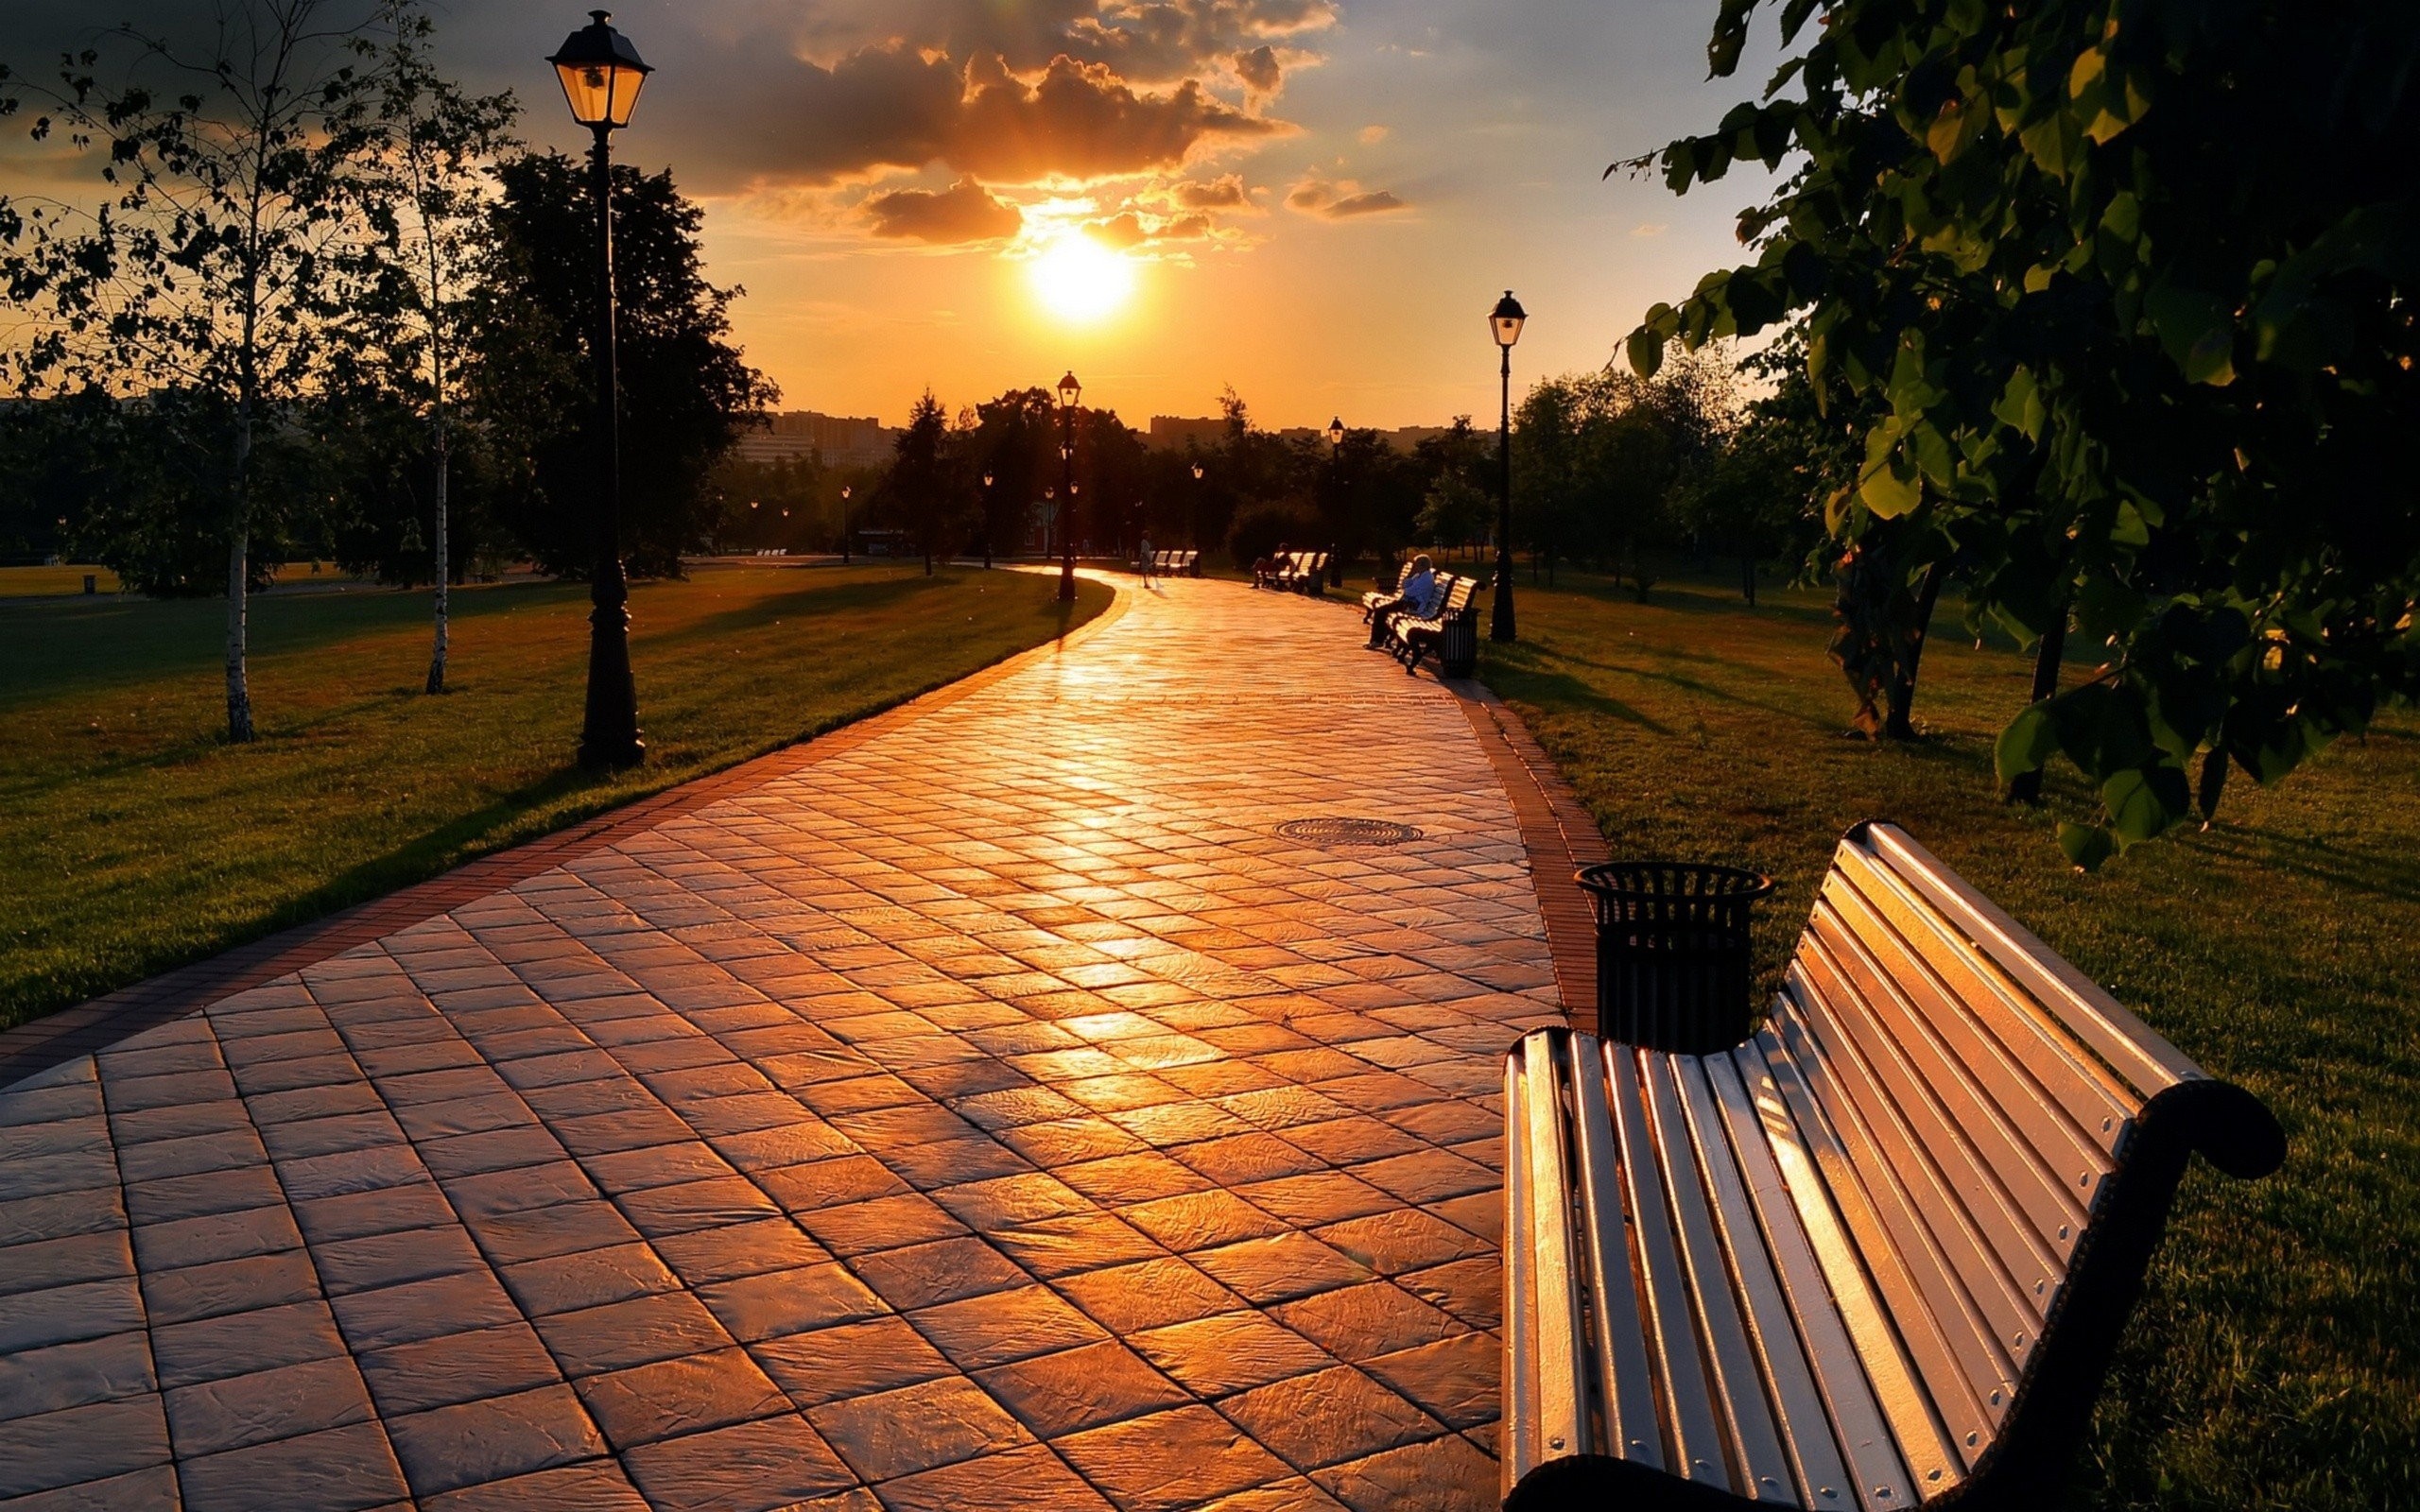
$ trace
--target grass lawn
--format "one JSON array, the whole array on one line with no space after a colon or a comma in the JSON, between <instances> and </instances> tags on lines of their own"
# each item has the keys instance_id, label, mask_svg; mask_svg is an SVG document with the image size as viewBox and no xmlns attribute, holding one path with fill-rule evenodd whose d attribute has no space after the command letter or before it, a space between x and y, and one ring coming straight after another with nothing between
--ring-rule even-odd
<instances>
[{"instance_id":1,"label":"grass lawn","mask_svg":"<svg viewBox=\"0 0 2420 1512\"><path fill-rule=\"evenodd\" d=\"M1839 833L1860 817L1893 818L2215 1073L2244 1084L2276 1109L2292 1146L2286 1168L2262 1183L2235 1183L2201 1168L2189 1178L2145 1303L2125 1340L2070 1500L2096 1508L2353 1509L2420 1506L2420 722L2399 713L2268 792L2237 776L2214 829L2139 848L2088 879L2066 866L2045 816L2004 808L1993 799L1991 740L2027 696L2030 662L1961 641L1951 609L1927 654L1915 711L1929 738L1904 749L1841 738L1853 702L1827 657L1828 596L1791 592L1749 610L1732 592L1683 584L1659 587L1646 607L1595 580L1566 575L1563 593L1521 590L1522 644L1486 647L1481 676L1516 705L1594 812L1616 853L1735 861L1773 872L1785 885L1763 921L1762 954L1776 971L1794 938ZM2081 785L2052 782L2052 804L2081 808Z\"/></svg>"},{"instance_id":2,"label":"grass lawn","mask_svg":"<svg viewBox=\"0 0 2420 1512\"><path fill-rule=\"evenodd\" d=\"M95 576L96 594L116 594L120 586L115 574L104 566L65 564L55 566L0 567L0 599L18 597L71 595L83 593L83 579L87 575Z\"/></svg>"},{"instance_id":3,"label":"grass lawn","mask_svg":"<svg viewBox=\"0 0 2420 1512\"><path fill-rule=\"evenodd\" d=\"M1109 591L1087 582L1071 615L1054 602L1055 582L1040 575L889 566L848 569L701 567L688 582L638 585L632 595L633 659L649 759L631 774L594 779L570 766L581 718L588 605L580 585L530 583L456 592L450 695L425 697L429 600L425 593L269 593L253 600L251 679L261 739L241 748L223 744L222 601L0 597L0 1024L22 1021L435 874L466 860L880 710L1050 638L1107 606Z\"/></svg>"}]
</instances>

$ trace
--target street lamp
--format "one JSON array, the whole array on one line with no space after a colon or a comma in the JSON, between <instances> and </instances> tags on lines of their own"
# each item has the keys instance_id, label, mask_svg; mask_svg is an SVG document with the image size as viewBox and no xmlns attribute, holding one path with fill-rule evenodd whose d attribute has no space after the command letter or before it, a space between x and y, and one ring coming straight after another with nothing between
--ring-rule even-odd
<instances>
[{"instance_id":1,"label":"street lamp","mask_svg":"<svg viewBox=\"0 0 2420 1512\"><path fill-rule=\"evenodd\" d=\"M1339 452L1345 438L1346 429L1340 417L1332 418L1330 426L1326 428L1325 434L1331 444L1332 452Z\"/></svg>"},{"instance_id":2,"label":"street lamp","mask_svg":"<svg viewBox=\"0 0 2420 1512\"><path fill-rule=\"evenodd\" d=\"M850 486L844 485L839 495L842 505L842 525L841 538L843 563L847 566L851 560L849 504L853 490Z\"/></svg>"},{"instance_id":3,"label":"street lamp","mask_svg":"<svg viewBox=\"0 0 2420 1512\"><path fill-rule=\"evenodd\" d=\"M1190 548L1198 553L1200 549L1200 506L1201 490L1198 486L1193 491L1189 521ZM1204 469L1201 463L1196 462L1190 467L1191 474L1197 485L1201 484L1204 476Z\"/></svg>"},{"instance_id":4,"label":"street lamp","mask_svg":"<svg viewBox=\"0 0 2420 1512\"><path fill-rule=\"evenodd\" d=\"M992 534L994 511L994 487L995 474L987 470L982 475L981 481L985 493L982 527L983 548L983 566L988 572L993 566L993 539Z\"/></svg>"},{"instance_id":5,"label":"street lamp","mask_svg":"<svg viewBox=\"0 0 2420 1512\"><path fill-rule=\"evenodd\" d=\"M1075 416L1081 387L1071 369L1057 385L1063 421L1063 483L1068 499L1061 527L1062 572L1058 596L1062 602L1073 602L1077 596L1074 568L1073 507L1077 490L1073 470L1075 451Z\"/></svg>"},{"instance_id":6,"label":"street lamp","mask_svg":"<svg viewBox=\"0 0 2420 1512\"><path fill-rule=\"evenodd\" d=\"M1497 569L1493 603L1490 638L1501 644L1516 640L1512 577L1511 525L1510 388L1510 357L1527 318L1525 311L1509 288L1490 315L1491 333L1500 351L1501 405L1499 431L1499 507Z\"/></svg>"},{"instance_id":7,"label":"street lamp","mask_svg":"<svg viewBox=\"0 0 2420 1512\"><path fill-rule=\"evenodd\" d=\"M614 278L612 233L610 133L628 125L649 69L630 43L609 25L610 11L593 9L589 26L573 33L551 58L575 121L594 132L591 164L597 228L597 274L601 298L595 350L600 428L602 490L596 506L591 647L579 762L585 768L622 768L644 759L628 644L628 585L617 545L620 495Z\"/></svg>"}]
</instances>

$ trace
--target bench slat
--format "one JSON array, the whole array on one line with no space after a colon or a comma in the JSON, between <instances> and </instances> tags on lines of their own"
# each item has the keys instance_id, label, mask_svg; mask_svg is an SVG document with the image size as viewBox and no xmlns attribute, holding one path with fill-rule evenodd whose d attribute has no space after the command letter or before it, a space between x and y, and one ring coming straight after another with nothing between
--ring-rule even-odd
<instances>
[{"instance_id":1,"label":"bench slat","mask_svg":"<svg viewBox=\"0 0 2420 1512\"><path fill-rule=\"evenodd\" d=\"M2098 1182L2114 1167L2097 1146L2017 1085L1986 1046L1962 1035L1955 1045L1944 1037L1962 1027L1953 1004L1902 949L1894 935L1846 890L1825 891L1811 928L1845 973L1867 1015L1850 1027L1902 1108L1927 1131L1926 1142L2038 1314L2065 1273Z\"/></svg>"},{"instance_id":2,"label":"bench slat","mask_svg":"<svg viewBox=\"0 0 2420 1512\"><path fill-rule=\"evenodd\" d=\"M2115 1155L2138 1109L2137 1098L2077 1043L2045 1022L2040 1009L2015 982L1978 957L1973 945L1904 879L1854 844L1843 843L1835 863L1841 876L1888 920L1948 989L1983 1036L2050 1097L2083 1136L2106 1154Z\"/></svg>"},{"instance_id":3,"label":"bench slat","mask_svg":"<svg viewBox=\"0 0 2420 1512\"><path fill-rule=\"evenodd\" d=\"M1758 1502L1798 1503L1794 1479L1779 1440L1756 1349L1752 1346L1732 1263L1718 1237L1708 1189L1716 1170L1731 1174L1731 1157L1718 1136L1712 1148L1699 1143L1696 1126L1685 1116L1678 1077L1702 1078L1693 1062L1683 1068L1678 1057L1652 1053L1640 1056L1650 1125L1665 1157L1660 1163L1691 1295L1697 1304L1701 1336L1718 1414L1728 1430L1734 1492ZM1743 1269L1770 1280L1760 1247L1749 1256Z\"/></svg>"},{"instance_id":4,"label":"bench slat","mask_svg":"<svg viewBox=\"0 0 2420 1512\"><path fill-rule=\"evenodd\" d=\"M1702 1360L1686 1278L1676 1246L1669 1211L1640 1090L1636 1051L1609 1044L1611 1105L1648 1322L1646 1341L1665 1400L1664 1424L1670 1456L1667 1469L1685 1479L1729 1489L1731 1482L1710 1387Z\"/></svg>"},{"instance_id":5,"label":"bench slat","mask_svg":"<svg viewBox=\"0 0 2420 1512\"><path fill-rule=\"evenodd\" d=\"M2041 1005L2087 1044L2145 1099L2178 1083L2209 1079L2194 1062L1893 825L1876 823L1866 826L1866 841L1876 856L1929 900L1999 966L2031 991Z\"/></svg>"},{"instance_id":6,"label":"bench slat","mask_svg":"<svg viewBox=\"0 0 2420 1512\"><path fill-rule=\"evenodd\" d=\"M1775 1017L1775 1029L1800 1080L1791 1106L1818 1156L1826 1183L1886 1303L1952 1452L1968 1464L1996 1433L1996 1420L1983 1400L2009 1373L1992 1329L1974 1309L1893 1171L1876 1155L1876 1131L1864 1122L1842 1068L1810 1031L1801 1003L1791 1000ZM1793 976L1794 998L1808 991L1802 977Z\"/></svg>"},{"instance_id":7,"label":"bench slat","mask_svg":"<svg viewBox=\"0 0 2420 1512\"><path fill-rule=\"evenodd\" d=\"M1574 1129L1587 1224L1584 1234L1597 1356L1599 1364L1608 1444L1602 1452L1662 1470L1667 1465L1658 1407L1641 1317L1622 1192L1622 1177L1596 1038L1574 1033L1564 1042L1574 1089Z\"/></svg>"},{"instance_id":8,"label":"bench slat","mask_svg":"<svg viewBox=\"0 0 2420 1512\"><path fill-rule=\"evenodd\" d=\"M1795 970L1797 1023L1835 1086L1825 1104L1906 1269L1914 1277L1981 1413L1995 1427L2005 1414L2016 1373L2036 1337L2040 1318L1965 1204L1963 1195L1927 1140L1959 1138L1921 1100L1901 1104L1858 1033L1872 1028L1864 1006L1826 952L1803 952ZM1978 1452L1989 1432L1969 1427L1966 1448ZM1936 1380L1935 1399L1954 1400L1957 1395ZM1970 1179L1989 1186L1989 1176L1971 1171Z\"/></svg>"},{"instance_id":9,"label":"bench slat","mask_svg":"<svg viewBox=\"0 0 2420 1512\"><path fill-rule=\"evenodd\" d=\"M1583 1386L1582 1311L1569 1219L1570 1174L1563 1149L1562 1111L1549 1040L1532 1035L1523 1063L1519 1090L1528 1181L1522 1211L1531 1265L1530 1349L1536 1362L1538 1403L1535 1454L1545 1458L1589 1452Z\"/></svg>"},{"instance_id":10,"label":"bench slat","mask_svg":"<svg viewBox=\"0 0 2420 1512\"><path fill-rule=\"evenodd\" d=\"M1789 1050L1770 1031L1737 1054L1755 1053L1752 1082L1772 1147L1797 1212L1914 1484L1929 1496L1962 1479L1966 1464L1939 1417L1917 1366L1920 1340L1905 1338L1894 1320L1925 1321L1930 1316L1886 1246L1878 1255L1857 1241L1878 1228L1851 1174L1836 1184L1832 1177L1846 1166L1846 1156L1816 1110ZM1946 1356L1936 1338L1932 1353Z\"/></svg>"}]
</instances>

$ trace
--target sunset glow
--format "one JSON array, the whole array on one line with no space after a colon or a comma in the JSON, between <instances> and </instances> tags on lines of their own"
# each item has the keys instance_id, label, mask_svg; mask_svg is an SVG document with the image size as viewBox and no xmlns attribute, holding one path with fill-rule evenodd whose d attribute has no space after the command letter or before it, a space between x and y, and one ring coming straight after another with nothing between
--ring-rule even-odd
<instances>
[{"instance_id":1,"label":"sunset glow","mask_svg":"<svg viewBox=\"0 0 2420 1512\"><path fill-rule=\"evenodd\" d=\"M1059 318L1078 324L1095 324L1117 313L1132 296L1136 271L1130 257L1107 248L1080 231L1061 233L1038 249L1028 267L1031 287L1046 308Z\"/></svg>"}]
</instances>

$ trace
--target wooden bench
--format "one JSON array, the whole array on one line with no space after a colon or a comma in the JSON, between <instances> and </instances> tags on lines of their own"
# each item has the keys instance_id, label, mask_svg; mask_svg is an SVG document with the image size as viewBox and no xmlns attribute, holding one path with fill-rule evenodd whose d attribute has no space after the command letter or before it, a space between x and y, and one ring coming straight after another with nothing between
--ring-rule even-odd
<instances>
[{"instance_id":1,"label":"wooden bench","mask_svg":"<svg viewBox=\"0 0 2420 1512\"><path fill-rule=\"evenodd\" d=\"M1475 657L1478 579L1466 576L1440 574L1437 580L1443 596L1436 614L1418 618L1400 614L1392 617L1388 627L1387 648L1410 675L1416 675L1422 659L1442 648L1449 630L1460 629L1472 635L1471 651ZM1440 661L1452 663L1460 659L1446 655Z\"/></svg>"},{"instance_id":2,"label":"wooden bench","mask_svg":"<svg viewBox=\"0 0 2420 1512\"><path fill-rule=\"evenodd\" d=\"M1839 848L1766 1028L1736 1051L1695 1057L1643 1051L1560 1029L1531 1033L1508 1057L1503 1480L1507 1508L1561 1507L2037 1508L2052 1503L2193 1150L2240 1178L2271 1173L2285 1156L2279 1125L2256 1098L2206 1074L1894 827L1875 821L1853 829Z\"/></svg>"},{"instance_id":3,"label":"wooden bench","mask_svg":"<svg viewBox=\"0 0 2420 1512\"><path fill-rule=\"evenodd\" d=\"M1199 577L1198 552L1189 550L1161 550L1151 553L1150 576L1189 576Z\"/></svg>"}]
</instances>

